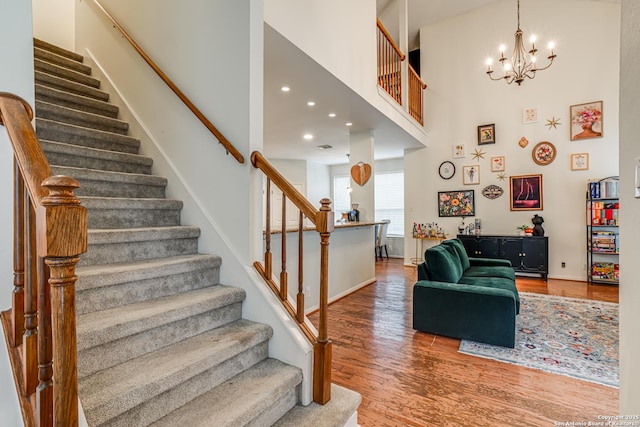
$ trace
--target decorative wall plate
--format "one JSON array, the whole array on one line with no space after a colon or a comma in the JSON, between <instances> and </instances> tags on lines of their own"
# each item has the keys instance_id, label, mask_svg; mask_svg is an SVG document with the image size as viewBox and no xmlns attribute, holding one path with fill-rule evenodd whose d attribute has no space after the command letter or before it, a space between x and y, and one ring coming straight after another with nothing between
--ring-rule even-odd
<instances>
[{"instance_id":1,"label":"decorative wall plate","mask_svg":"<svg viewBox=\"0 0 640 427\"><path fill-rule=\"evenodd\" d=\"M452 162L448 161L445 161L440 164L438 172L441 178L447 180L452 178L455 174L455 166Z\"/></svg>"},{"instance_id":2,"label":"decorative wall plate","mask_svg":"<svg viewBox=\"0 0 640 427\"><path fill-rule=\"evenodd\" d=\"M556 154L556 150L555 146L551 143L547 141L542 141L535 145L532 151L532 157L535 163L539 165L547 165L551 163L555 158Z\"/></svg>"},{"instance_id":3,"label":"decorative wall plate","mask_svg":"<svg viewBox=\"0 0 640 427\"><path fill-rule=\"evenodd\" d=\"M482 190L482 194L487 198L492 200L497 198L501 196L504 192L502 188L496 185L493 185L493 184L486 187Z\"/></svg>"}]
</instances>

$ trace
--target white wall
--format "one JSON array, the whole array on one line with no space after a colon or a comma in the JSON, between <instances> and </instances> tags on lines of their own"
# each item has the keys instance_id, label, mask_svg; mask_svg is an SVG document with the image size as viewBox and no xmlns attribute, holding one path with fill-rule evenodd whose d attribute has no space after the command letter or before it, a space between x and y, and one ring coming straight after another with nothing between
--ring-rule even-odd
<instances>
[{"instance_id":1,"label":"white wall","mask_svg":"<svg viewBox=\"0 0 640 427\"><path fill-rule=\"evenodd\" d=\"M426 124L433 142L429 148L408 151L405 156L405 204L407 235L413 222L437 221L449 235L456 235L459 218L438 218L437 191L475 189L476 217L482 219L484 234L515 234L517 225L529 223L536 212L545 218L544 227L550 243L550 276L558 278L586 280L585 190L587 178L600 178L618 174L618 113L620 4L569 0L541 0L521 4L521 26L527 39L533 31L539 36L541 51L546 50L546 40L555 39L558 58L550 69L539 72L534 80L527 80L520 86L489 80L485 73L487 56L496 56L498 45L503 42L512 49L515 23L515 7L512 1L499 1L479 10L421 29L422 71L431 84L426 96ZM544 211L511 212L509 206L509 181L498 181L498 173L489 172L491 156L506 156L506 175L543 174ZM569 136L569 105L603 100L604 120L604 137L571 142ZM532 161L531 148L540 141L550 141L558 149L555 162L541 167ZM491 123L496 125L496 144L477 146L477 126ZM480 164L480 185L462 185L462 166ZM570 171L570 153L590 153L590 165L587 171ZM456 175L450 180L440 179L437 166L446 159L456 164ZM489 183L499 185L505 192L502 197L491 201L480 194ZM537 107L538 123L523 124L522 116L524 107ZM461 159L452 159L453 143L466 145L467 155ZM555 130L544 125L553 117L559 118L561 125ZM485 152L484 159L474 160L470 154L477 148ZM405 258L414 252L409 246L411 239L405 239ZM524 150L517 143L523 135L530 141ZM580 10L580 19L576 19L576 10ZM561 261L566 262L566 268L561 268Z\"/></svg>"},{"instance_id":2,"label":"white wall","mask_svg":"<svg viewBox=\"0 0 640 427\"><path fill-rule=\"evenodd\" d=\"M640 4L634 0L622 0L621 63L620 102L620 135L621 221L620 232L622 236L621 240L620 331L620 414L640 415L640 367L637 362L637 358L640 353L640 343L637 332L637 327L640 323L640 311L637 306L640 299L640 234L640 224L638 220L640 212L640 199L633 197L634 169L632 159L640 157L640 147L637 136L640 132L638 117L640 113L638 81L640 77L640 58L637 53L640 42L640 34L637 30L640 23Z\"/></svg>"},{"instance_id":3,"label":"white wall","mask_svg":"<svg viewBox=\"0 0 640 427\"><path fill-rule=\"evenodd\" d=\"M33 36L40 39L66 49L75 51L75 4L74 0L32 0L33 14Z\"/></svg>"},{"instance_id":4,"label":"white wall","mask_svg":"<svg viewBox=\"0 0 640 427\"><path fill-rule=\"evenodd\" d=\"M307 161L307 185L306 198L315 206L320 208L320 200L324 198L331 198L331 194L332 182L330 176L328 165L310 161ZM332 204L332 210L335 208Z\"/></svg>"},{"instance_id":5,"label":"white wall","mask_svg":"<svg viewBox=\"0 0 640 427\"><path fill-rule=\"evenodd\" d=\"M305 0L265 0L265 22L325 68L376 108L402 127L419 141L427 143L427 136L423 129L385 93L379 94L377 85L376 18L376 3L371 0Z\"/></svg>"},{"instance_id":6,"label":"white wall","mask_svg":"<svg viewBox=\"0 0 640 427\"><path fill-rule=\"evenodd\" d=\"M31 5L27 2L0 0L0 41L0 56L3 60L0 69L0 91L13 93L25 99L30 105L34 106ZM5 129L0 125L0 198L3 202L0 206L0 257L0 280L3 284L0 294L0 312L11 308L11 293L13 289L13 202L13 152ZM23 424L12 374L9 366L8 355L4 344L0 344L0 411L0 423L3 427L22 426Z\"/></svg>"}]
</instances>

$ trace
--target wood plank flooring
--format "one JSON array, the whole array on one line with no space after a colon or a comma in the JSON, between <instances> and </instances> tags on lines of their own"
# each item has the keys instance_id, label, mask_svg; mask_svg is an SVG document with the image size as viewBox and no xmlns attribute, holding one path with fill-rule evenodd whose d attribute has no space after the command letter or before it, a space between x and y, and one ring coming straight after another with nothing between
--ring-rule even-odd
<instances>
[{"instance_id":1,"label":"wood plank flooring","mask_svg":"<svg viewBox=\"0 0 640 427\"><path fill-rule=\"evenodd\" d=\"M329 335L333 342L333 382L357 391L362 395L362 402L357 419L363 427L376 426L554 426L554 422L579 422L598 421L597 415L613 415L618 413L618 389L526 368L458 353L459 340L412 330L412 287L417 278L415 268L403 266L398 258L375 263L377 282L329 305ZM609 286L589 286L585 283L555 280L522 279L517 278L518 289L524 291L618 302L618 288ZM311 315L311 321L317 323L317 315Z\"/></svg>"}]
</instances>

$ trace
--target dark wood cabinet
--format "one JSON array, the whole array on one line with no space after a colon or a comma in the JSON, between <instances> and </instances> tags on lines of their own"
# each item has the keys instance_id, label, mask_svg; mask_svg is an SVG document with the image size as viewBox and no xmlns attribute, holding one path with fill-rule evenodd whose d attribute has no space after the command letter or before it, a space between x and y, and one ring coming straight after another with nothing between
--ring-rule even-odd
<instances>
[{"instance_id":1,"label":"dark wood cabinet","mask_svg":"<svg viewBox=\"0 0 640 427\"><path fill-rule=\"evenodd\" d=\"M480 236L458 235L457 237L461 240L469 257L477 257L506 259L510 261L516 273L527 273L540 274L546 281L548 273L548 237L536 236Z\"/></svg>"}]
</instances>

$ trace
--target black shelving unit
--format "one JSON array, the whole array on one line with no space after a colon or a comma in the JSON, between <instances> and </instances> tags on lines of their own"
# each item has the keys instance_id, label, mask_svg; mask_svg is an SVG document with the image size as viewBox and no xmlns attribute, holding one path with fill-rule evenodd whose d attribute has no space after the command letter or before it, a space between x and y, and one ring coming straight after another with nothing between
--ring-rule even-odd
<instances>
[{"instance_id":1,"label":"black shelving unit","mask_svg":"<svg viewBox=\"0 0 640 427\"><path fill-rule=\"evenodd\" d=\"M619 203L619 176L613 176L601 179L589 181L586 195L587 209L587 280L591 285L592 283L619 285L619 225L618 221Z\"/></svg>"}]
</instances>

